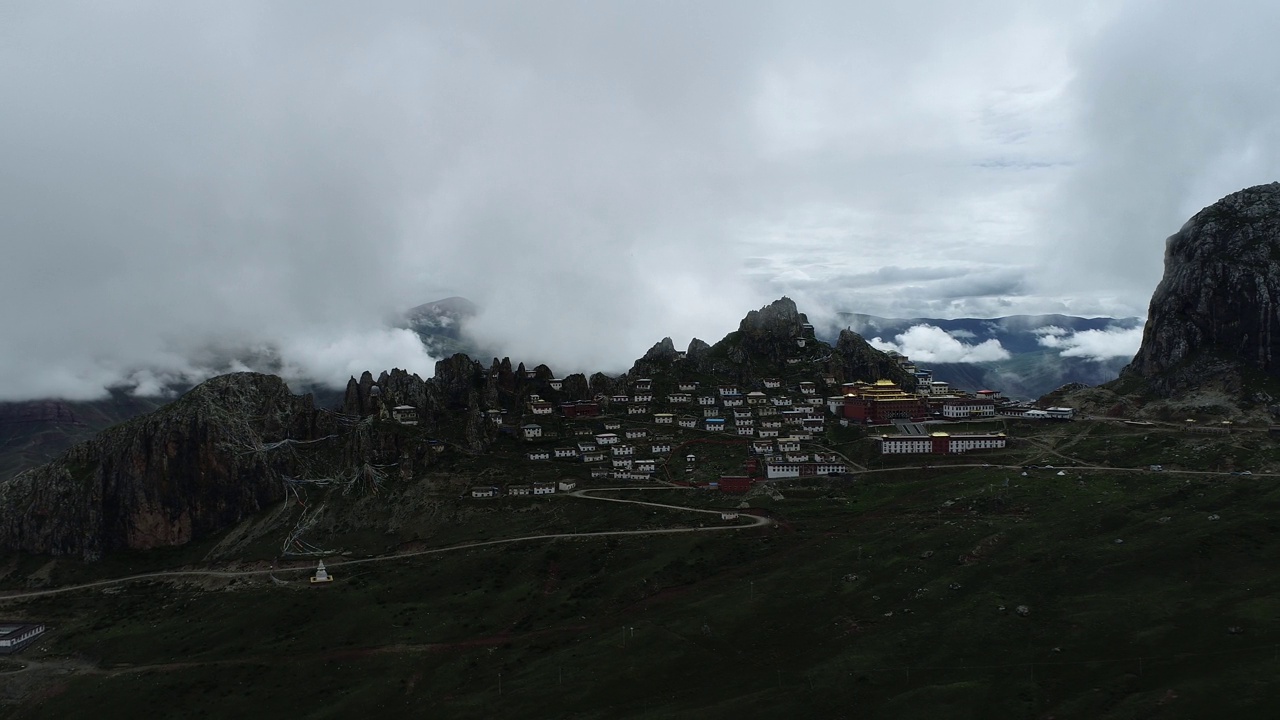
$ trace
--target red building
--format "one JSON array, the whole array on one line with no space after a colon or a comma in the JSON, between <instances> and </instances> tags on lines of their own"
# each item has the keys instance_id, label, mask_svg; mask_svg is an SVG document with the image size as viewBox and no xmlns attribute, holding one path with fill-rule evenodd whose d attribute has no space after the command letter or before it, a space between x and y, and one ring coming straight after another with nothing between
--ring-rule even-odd
<instances>
[{"instance_id":1,"label":"red building","mask_svg":"<svg viewBox=\"0 0 1280 720\"><path fill-rule=\"evenodd\" d=\"M889 380L879 380L875 384L859 383L846 384L842 414L844 418L868 424L884 424L897 420L920 421L929 418L931 411L926 401L921 397L903 392L896 384Z\"/></svg>"},{"instance_id":2,"label":"red building","mask_svg":"<svg viewBox=\"0 0 1280 720\"><path fill-rule=\"evenodd\" d=\"M719 480L719 490L726 493L743 494L750 490L751 482L751 478L747 476L722 476Z\"/></svg>"},{"instance_id":3,"label":"red building","mask_svg":"<svg viewBox=\"0 0 1280 720\"><path fill-rule=\"evenodd\" d=\"M601 414L600 407L597 402L581 401L582 402L564 403L560 406L565 418L586 417L595 417Z\"/></svg>"}]
</instances>

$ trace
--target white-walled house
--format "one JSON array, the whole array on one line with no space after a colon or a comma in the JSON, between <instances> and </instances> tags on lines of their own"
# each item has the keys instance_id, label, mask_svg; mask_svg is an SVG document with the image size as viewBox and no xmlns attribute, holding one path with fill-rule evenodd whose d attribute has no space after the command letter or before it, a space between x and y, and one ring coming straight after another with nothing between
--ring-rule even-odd
<instances>
[{"instance_id":1,"label":"white-walled house","mask_svg":"<svg viewBox=\"0 0 1280 720\"><path fill-rule=\"evenodd\" d=\"M675 415L671 413L655 413L653 420L655 424L659 424L670 425L674 424L675 419Z\"/></svg>"},{"instance_id":2,"label":"white-walled house","mask_svg":"<svg viewBox=\"0 0 1280 720\"><path fill-rule=\"evenodd\" d=\"M542 427L536 424L525 424L521 428L524 439L533 439L543 437L543 432Z\"/></svg>"},{"instance_id":3,"label":"white-walled house","mask_svg":"<svg viewBox=\"0 0 1280 720\"><path fill-rule=\"evenodd\" d=\"M527 453L527 458L532 461L550 460L551 456L550 450L535 450Z\"/></svg>"},{"instance_id":4,"label":"white-walled house","mask_svg":"<svg viewBox=\"0 0 1280 720\"><path fill-rule=\"evenodd\" d=\"M595 440L598 446L617 445L620 439L618 435L614 433L600 433L595 436Z\"/></svg>"},{"instance_id":5,"label":"white-walled house","mask_svg":"<svg viewBox=\"0 0 1280 720\"><path fill-rule=\"evenodd\" d=\"M401 405L393 408L392 412L392 416L395 421L401 424L410 425L418 425L418 413L416 407L407 405Z\"/></svg>"}]
</instances>

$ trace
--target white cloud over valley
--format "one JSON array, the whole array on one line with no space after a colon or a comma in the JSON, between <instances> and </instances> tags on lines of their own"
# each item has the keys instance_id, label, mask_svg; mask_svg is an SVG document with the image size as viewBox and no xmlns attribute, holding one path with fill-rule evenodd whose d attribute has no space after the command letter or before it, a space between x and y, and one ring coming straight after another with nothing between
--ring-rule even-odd
<instances>
[{"instance_id":1,"label":"white cloud over valley","mask_svg":"<svg viewBox=\"0 0 1280 720\"><path fill-rule=\"evenodd\" d=\"M922 324L912 327L888 341L876 336L868 341L873 347L883 351L895 351L918 362L933 363L972 363L1004 360L1011 356L998 340L992 338L977 344L966 344L937 326Z\"/></svg>"},{"instance_id":2,"label":"white cloud over valley","mask_svg":"<svg viewBox=\"0 0 1280 720\"><path fill-rule=\"evenodd\" d=\"M1040 345L1058 350L1062 357L1080 357L1099 361L1123 357L1133 358L1140 347L1143 335L1143 326L1127 328L1116 327L1072 332L1060 327L1046 326L1035 331Z\"/></svg>"}]
</instances>

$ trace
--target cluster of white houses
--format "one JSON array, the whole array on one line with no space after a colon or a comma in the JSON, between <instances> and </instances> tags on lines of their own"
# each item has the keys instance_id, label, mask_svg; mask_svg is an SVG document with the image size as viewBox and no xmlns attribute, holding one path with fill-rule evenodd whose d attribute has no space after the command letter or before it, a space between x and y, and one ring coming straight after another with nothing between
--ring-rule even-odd
<instances>
[{"instance_id":1,"label":"cluster of white houses","mask_svg":"<svg viewBox=\"0 0 1280 720\"><path fill-rule=\"evenodd\" d=\"M705 389L697 381L678 381L661 393L649 377L632 381L628 392L597 396L594 400L553 403L537 395L529 396L523 423L516 428L506 425L506 411L487 410L489 420L531 443L525 457L533 461L567 461L588 464L592 477L634 480L650 479L673 450L672 431L691 430L738 436L751 441L750 473L772 479L847 473L847 465L835 456L801 452L801 443L823 432L830 416L842 424L883 425L904 421L919 422L933 419L966 420L1013 416L1034 419L1072 419L1071 408L1030 409L1002 398L999 391L958 392L899 354L895 358L902 370L917 380L916 390L909 393L891 381L839 383L829 374L813 381L787 382L779 378L766 378L754 389L726 383ZM927 435L884 434L878 438L881 454L952 454L1004 448L1008 440L1004 434L953 434L937 432ZM554 485L508 487L508 495L552 493ZM477 497L497 496L496 488L476 488ZM563 387L563 380L549 380L552 391ZM561 444L549 445L553 435ZM557 415L570 422L562 425Z\"/></svg>"}]
</instances>

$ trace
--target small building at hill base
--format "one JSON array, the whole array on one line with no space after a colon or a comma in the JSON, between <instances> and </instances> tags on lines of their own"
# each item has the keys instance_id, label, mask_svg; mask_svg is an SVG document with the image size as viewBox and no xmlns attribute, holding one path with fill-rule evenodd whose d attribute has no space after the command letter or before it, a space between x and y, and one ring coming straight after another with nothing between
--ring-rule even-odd
<instances>
[{"instance_id":1,"label":"small building at hill base","mask_svg":"<svg viewBox=\"0 0 1280 720\"><path fill-rule=\"evenodd\" d=\"M46 626L42 623L0 621L0 655L14 654L35 642L46 630Z\"/></svg>"}]
</instances>

